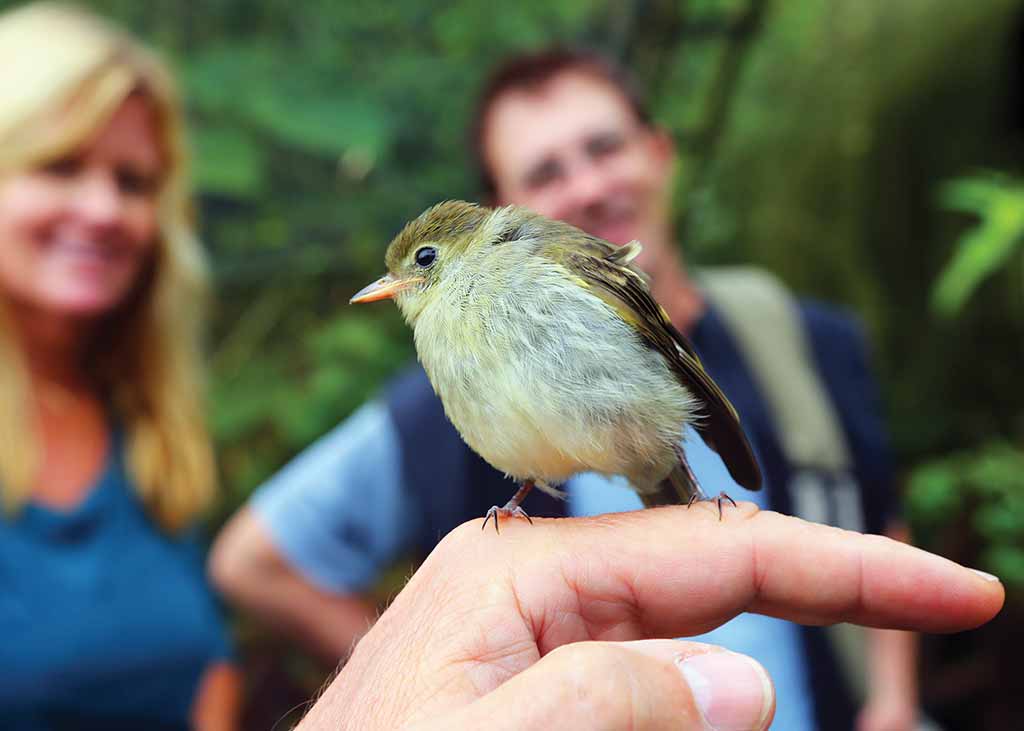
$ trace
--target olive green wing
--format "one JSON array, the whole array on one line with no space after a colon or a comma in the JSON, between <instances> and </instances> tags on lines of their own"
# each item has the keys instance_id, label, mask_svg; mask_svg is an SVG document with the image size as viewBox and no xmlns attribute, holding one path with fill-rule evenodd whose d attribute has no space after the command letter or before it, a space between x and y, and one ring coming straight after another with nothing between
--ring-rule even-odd
<instances>
[{"instance_id":1,"label":"olive green wing","mask_svg":"<svg viewBox=\"0 0 1024 731\"><path fill-rule=\"evenodd\" d=\"M636 241L621 248L590 236L582 235L568 247L548 248L539 252L566 267L574 276L577 283L591 291L614 309L624 321L632 326L647 345L663 355L682 384L704 403L706 414L694 426L706 443L719 453L735 481L746 489L759 490L762 480L760 469L741 427L738 414L722 391L706 372L691 344L672 324L664 310L654 299L647 285L645 276L629 264L640 250Z\"/></svg>"}]
</instances>

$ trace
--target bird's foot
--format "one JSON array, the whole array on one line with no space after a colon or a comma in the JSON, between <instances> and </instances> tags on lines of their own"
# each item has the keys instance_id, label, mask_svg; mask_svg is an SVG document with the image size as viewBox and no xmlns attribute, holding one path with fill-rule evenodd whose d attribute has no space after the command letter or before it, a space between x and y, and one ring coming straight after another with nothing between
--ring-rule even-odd
<instances>
[{"instance_id":1,"label":"bird's foot","mask_svg":"<svg viewBox=\"0 0 1024 731\"><path fill-rule=\"evenodd\" d=\"M489 520L493 517L496 533L500 533L499 526L499 515L503 516L507 518L514 517L519 517L524 518L532 525L532 519L522 508L517 505L510 507L511 501L503 507L493 506L487 511L481 530L485 528Z\"/></svg>"},{"instance_id":2,"label":"bird's foot","mask_svg":"<svg viewBox=\"0 0 1024 731\"><path fill-rule=\"evenodd\" d=\"M723 501L729 501L734 507L738 507L735 500L725 492L720 492L718 496L714 498L710 498L703 495L695 494L691 496L687 503L688 508L695 502L699 501L712 500L716 501L718 506L719 518L721 521L723 518Z\"/></svg>"}]
</instances>

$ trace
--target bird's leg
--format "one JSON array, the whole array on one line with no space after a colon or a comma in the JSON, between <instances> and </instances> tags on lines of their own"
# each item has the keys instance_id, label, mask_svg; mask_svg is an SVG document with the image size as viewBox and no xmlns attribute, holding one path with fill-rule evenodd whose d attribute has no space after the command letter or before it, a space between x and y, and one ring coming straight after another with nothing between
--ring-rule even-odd
<instances>
[{"instance_id":1,"label":"bird's leg","mask_svg":"<svg viewBox=\"0 0 1024 731\"><path fill-rule=\"evenodd\" d=\"M684 452L680 445L676 444L674 447L677 458L680 464L683 468L692 487L692 492L687 503L687 507L697 500L707 499L696 476L693 472Z\"/></svg>"},{"instance_id":2,"label":"bird's leg","mask_svg":"<svg viewBox=\"0 0 1024 731\"><path fill-rule=\"evenodd\" d=\"M728 500L734 507L738 507L734 499L722 490L716 498L709 498L705 495L680 446L676 445L675 450L681 464L685 470L691 482L696 488L687 502L688 509L695 502L699 500L716 500L718 506L719 520L723 520L723 511L722 504L724 500Z\"/></svg>"},{"instance_id":3,"label":"bird's leg","mask_svg":"<svg viewBox=\"0 0 1024 731\"><path fill-rule=\"evenodd\" d=\"M487 511L484 522L481 527L482 531L486 526L489 521L493 516L496 533L500 533L499 526L499 514L508 517L516 516L526 518L532 525L532 520L528 514L520 507L520 503L527 496L534 486L534 480L530 479L523 482L517 491L507 503L504 507L493 506Z\"/></svg>"}]
</instances>

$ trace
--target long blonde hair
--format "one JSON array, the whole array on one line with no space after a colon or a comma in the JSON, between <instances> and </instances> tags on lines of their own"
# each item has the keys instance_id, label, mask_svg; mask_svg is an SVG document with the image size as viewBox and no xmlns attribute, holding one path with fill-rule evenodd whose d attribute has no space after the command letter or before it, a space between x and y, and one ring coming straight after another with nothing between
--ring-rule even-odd
<instances>
[{"instance_id":1,"label":"long blonde hair","mask_svg":"<svg viewBox=\"0 0 1024 731\"><path fill-rule=\"evenodd\" d=\"M171 74L156 56L123 31L73 6L41 1L0 15L0 178L59 158L84 143L104 125L130 94L141 94L150 104L159 123L167 166L158 197L159 234L153 262L136 292L110 319L101 344L88 364L109 396L125 435L127 463L138 493L154 519L167 531L180 530L209 505L214 493L216 469L203 411L200 328L207 291L206 265L192 225L182 107ZM26 427L29 398L27 369L5 313L0 311L0 491L6 511L13 514L29 499L40 462L41 447L36 431Z\"/></svg>"}]
</instances>

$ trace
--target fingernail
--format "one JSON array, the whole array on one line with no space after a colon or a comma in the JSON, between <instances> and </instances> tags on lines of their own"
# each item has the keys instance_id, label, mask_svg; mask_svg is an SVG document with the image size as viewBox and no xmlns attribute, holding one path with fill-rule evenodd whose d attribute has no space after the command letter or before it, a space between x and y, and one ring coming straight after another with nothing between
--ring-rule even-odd
<instances>
[{"instance_id":1,"label":"fingernail","mask_svg":"<svg viewBox=\"0 0 1024 731\"><path fill-rule=\"evenodd\" d=\"M975 573L987 581L994 582L1000 582L999 578L989 573L976 569L970 569Z\"/></svg>"},{"instance_id":2,"label":"fingernail","mask_svg":"<svg viewBox=\"0 0 1024 731\"><path fill-rule=\"evenodd\" d=\"M709 727L715 731L761 731L766 726L773 702L774 690L768 675L758 663L742 655L730 652L712 652L684 658L678 664L692 692L699 709Z\"/></svg>"}]
</instances>

